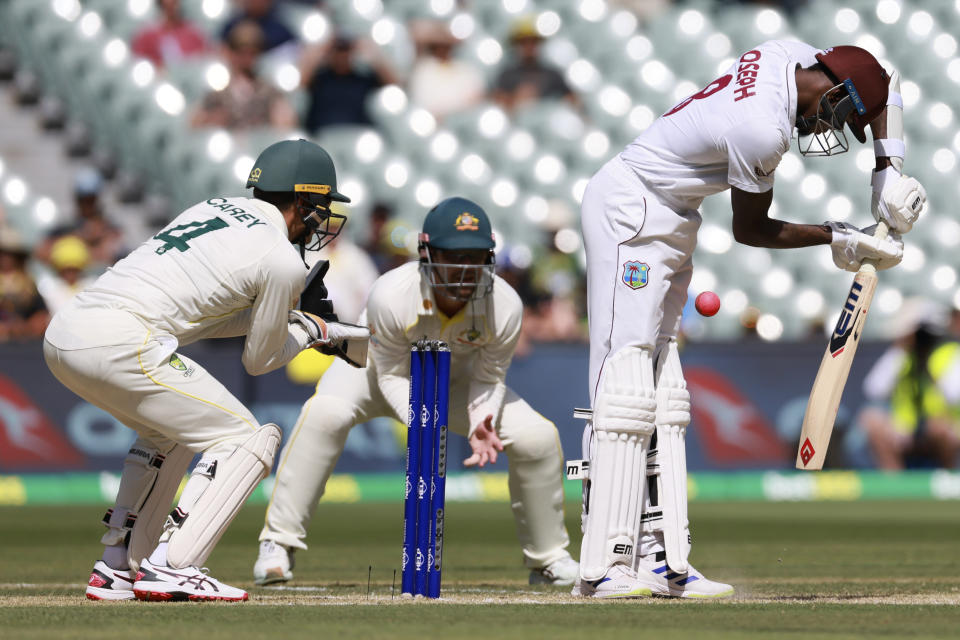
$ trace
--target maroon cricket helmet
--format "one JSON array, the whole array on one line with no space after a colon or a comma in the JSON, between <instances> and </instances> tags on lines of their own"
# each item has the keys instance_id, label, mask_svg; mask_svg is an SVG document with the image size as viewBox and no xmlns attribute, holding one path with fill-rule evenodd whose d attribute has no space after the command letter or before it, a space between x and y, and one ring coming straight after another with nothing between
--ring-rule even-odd
<instances>
[{"instance_id":1,"label":"maroon cricket helmet","mask_svg":"<svg viewBox=\"0 0 960 640\"><path fill-rule=\"evenodd\" d=\"M889 76L874 56L864 49L854 46L835 46L827 49L816 55L817 60L825 66L837 84L844 84L852 98L856 109L850 127L856 138L862 143L866 142L865 127L881 113L887 102L889 87Z\"/></svg>"}]
</instances>

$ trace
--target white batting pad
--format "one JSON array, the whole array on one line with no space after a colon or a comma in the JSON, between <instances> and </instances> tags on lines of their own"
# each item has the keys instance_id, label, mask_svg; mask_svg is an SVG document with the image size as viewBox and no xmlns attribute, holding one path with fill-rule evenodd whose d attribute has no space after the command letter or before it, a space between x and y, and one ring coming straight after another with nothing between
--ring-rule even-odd
<instances>
[{"instance_id":1,"label":"white batting pad","mask_svg":"<svg viewBox=\"0 0 960 640\"><path fill-rule=\"evenodd\" d=\"M141 560L148 555L157 542L165 519L180 483L193 456L189 450L179 444L165 453L142 439L138 439L132 446L125 459L120 484L114 506L108 510L102 521L109 528L100 540L104 545L126 544L128 548L128 562L133 570L137 569Z\"/></svg>"},{"instance_id":2,"label":"white batting pad","mask_svg":"<svg viewBox=\"0 0 960 640\"><path fill-rule=\"evenodd\" d=\"M186 513L175 513L171 518L176 524L170 533L167 551L167 564L174 569L202 565L233 519L257 485L269 472L282 437L281 429L276 424L267 424L260 427L244 442L226 457L216 460L215 470L207 463L200 472L212 478L206 487Z\"/></svg>"},{"instance_id":3,"label":"white batting pad","mask_svg":"<svg viewBox=\"0 0 960 640\"><path fill-rule=\"evenodd\" d=\"M685 446L685 432L690 420L690 398L682 372L676 341L670 341L663 347L658 359L656 395L657 466L659 470L660 504L662 510L664 538L668 566L674 571L682 573L687 571L690 540L687 505L687 476Z\"/></svg>"},{"instance_id":4,"label":"white batting pad","mask_svg":"<svg viewBox=\"0 0 960 640\"><path fill-rule=\"evenodd\" d=\"M630 346L616 353L605 362L593 414L593 434L589 467L590 487L586 497L584 533L581 555L581 575L584 580L597 580L603 577L611 566L618 563L633 566L646 480L646 450L655 427L656 407L652 355L648 349Z\"/></svg>"}]
</instances>

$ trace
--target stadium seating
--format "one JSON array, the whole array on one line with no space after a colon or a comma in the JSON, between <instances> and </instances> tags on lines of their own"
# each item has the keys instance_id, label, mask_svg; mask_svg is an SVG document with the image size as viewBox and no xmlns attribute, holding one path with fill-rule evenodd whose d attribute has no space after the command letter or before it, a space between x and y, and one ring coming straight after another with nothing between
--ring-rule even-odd
<instances>
[{"instance_id":1,"label":"stadium seating","mask_svg":"<svg viewBox=\"0 0 960 640\"><path fill-rule=\"evenodd\" d=\"M327 3L328 13L292 3L282 5L288 24L308 41L330 36L333 24L375 37L404 76L413 60L408 22L420 18L448 18L466 36L457 54L478 64L491 82L509 54L508 32L517 17L530 14L547 39L545 56L559 66L582 99L582 111L549 100L508 114L489 102L436 123L398 87L383 88L369 106L377 130L361 127L326 132L317 139L334 155L343 182L362 192L351 212L361 222L377 199L392 202L401 223L415 226L431 200L458 192L488 204L502 246L537 246L553 233L576 228L579 198L588 177L663 111L709 82L742 51L768 38L799 38L821 47L850 42L867 48L903 73L908 145L907 172L918 177L930 191L930 215L907 239L911 256L920 255L927 267L915 268L916 259L883 277L880 291L924 292L947 304L960 302L953 259L960 227L948 205L957 195L956 154L960 152L960 117L954 112L960 90L960 66L956 34L960 32L960 4L942 2L923 9L901 1L846 0L841 6L829 0L813 0L791 16L768 7L699 0L677 4L647 23L602 0L501 0L477 3L471 14L458 14L453 3L395 0L380 2L339 1ZM154 12L153 2L101 0L9 0L0 7L0 38L18 52L22 65L39 75L46 90L64 99L72 116L88 124L97 144L116 153L122 164L139 172L154 191L175 183L174 206L186 206L213 191L242 194L243 169L268 141L303 133L267 130L241 135L187 129L190 107L211 87L211 57L173 66L164 75L122 51L122 45ZM800 337L811 321L796 310L798 295L813 291L824 296L820 318L829 326L850 278L834 271L825 248L785 253L742 247L715 233L716 239L696 252L695 263L719 294L746 292L748 305L777 317L783 329L762 335L768 339ZM859 225L869 225L869 175L873 151L855 144L849 155L804 161L792 150L779 169L775 197L776 216L811 224L838 217ZM184 10L215 38L230 3L212 1L184 3ZM725 338L740 332L737 303L698 329L705 338ZM703 208L704 225L729 230L728 197L708 198ZM763 284L770 269L756 265L779 265L788 276ZM893 294L876 311L882 317L897 313ZM872 322L867 334L881 335L884 322ZM276 61L265 66L266 77L277 77Z\"/></svg>"}]
</instances>

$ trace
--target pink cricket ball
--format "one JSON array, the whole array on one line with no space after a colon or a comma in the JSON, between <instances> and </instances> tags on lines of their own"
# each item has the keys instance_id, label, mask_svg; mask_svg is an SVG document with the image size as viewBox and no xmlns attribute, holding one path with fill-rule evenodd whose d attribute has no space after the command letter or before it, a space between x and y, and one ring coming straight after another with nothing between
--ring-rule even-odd
<instances>
[{"instance_id":1,"label":"pink cricket ball","mask_svg":"<svg viewBox=\"0 0 960 640\"><path fill-rule=\"evenodd\" d=\"M714 292L708 291L704 291L698 295L695 301L695 307L700 314L707 317L715 315L718 311L720 307L720 299Z\"/></svg>"}]
</instances>

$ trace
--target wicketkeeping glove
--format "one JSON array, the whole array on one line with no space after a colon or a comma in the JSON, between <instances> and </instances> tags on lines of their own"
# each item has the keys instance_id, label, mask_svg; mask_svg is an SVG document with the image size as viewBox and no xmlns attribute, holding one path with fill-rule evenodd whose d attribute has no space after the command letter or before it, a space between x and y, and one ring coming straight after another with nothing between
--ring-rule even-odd
<instances>
[{"instance_id":1,"label":"wicketkeeping glove","mask_svg":"<svg viewBox=\"0 0 960 640\"><path fill-rule=\"evenodd\" d=\"M877 224L861 230L843 222L825 222L832 229L832 238L831 247L835 264L840 268L849 271L858 271L864 259L876 261L877 270L887 269L899 264L903 256L903 244L900 234L892 231L883 239L873 237Z\"/></svg>"},{"instance_id":2,"label":"wicketkeeping glove","mask_svg":"<svg viewBox=\"0 0 960 640\"><path fill-rule=\"evenodd\" d=\"M294 310L290 314L288 319L290 323L299 325L307 334L310 338L305 348L318 347L331 347L335 349L345 346L347 342L355 340L365 341L370 339L370 330L365 327L343 322L328 322L321 318L305 311Z\"/></svg>"},{"instance_id":3,"label":"wicketkeeping glove","mask_svg":"<svg viewBox=\"0 0 960 640\"><path fill-rule=\"evenodd\" d=\"M874 171L871 183L873 188L872 213L877 222L885 222L891 230L902 234L908 232L914 223L926 209L926 192L922 185L914 178L899 174L895 168L888 167L881 171Z\"/></svg>"}]
</instances>

